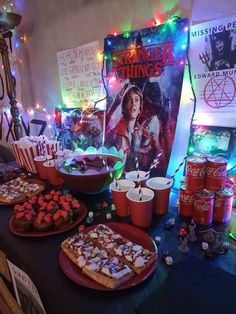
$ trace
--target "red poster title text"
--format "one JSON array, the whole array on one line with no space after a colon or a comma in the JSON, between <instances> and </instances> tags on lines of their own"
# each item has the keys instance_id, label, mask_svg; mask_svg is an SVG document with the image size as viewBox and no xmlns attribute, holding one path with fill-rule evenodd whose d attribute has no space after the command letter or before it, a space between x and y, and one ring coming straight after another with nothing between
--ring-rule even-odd
<instances>
[{"instance_id":1,"label":"red poster title text","mask_svg":"<svg viewBox=\"0 0 236 314\"><path fill-rule=\"evenodd\" d=\"M129 78L152 77L157 77L161 75L163 67L167 66L171 66L174 64L173 47L174 47L173 42L167 42L157 46L147 46L139 48L135 48L127 50L120 51L112 53L112 72L117 72L119 77L123 79Z\"/></svg>"}]
</instances>

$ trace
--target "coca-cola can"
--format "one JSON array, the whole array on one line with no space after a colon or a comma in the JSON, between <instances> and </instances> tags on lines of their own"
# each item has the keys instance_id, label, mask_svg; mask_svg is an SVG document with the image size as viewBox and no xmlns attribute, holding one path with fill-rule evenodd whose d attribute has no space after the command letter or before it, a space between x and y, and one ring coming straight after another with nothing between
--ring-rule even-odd
<instances>
[{"instance_id":1,"label":"coca-cola can","mask_svg":"<svg viewBox=\"0 0 236 314\"><path fill-rule=\"evenodd\" d=\"M225 223L229 221L231 217L232 206L233 200L233 191L228 188L225 188L215 193L214 211L213 218L214 222L223 223Z\"/></svg>"},{"instance_id":2,"label":"coca-cola can","mask_svg":"<svg viewBox=\"0 0 236 314\"><path fill-rule=\"evenodd\" d=\"M194 156L187 158L186 163L186 181L187 189L192 191L194 192L202 190L205 186L205 176L206 164L206 160L207 159Z\"/></svg>"},{"instance_id":3,"label":"coca-cola can","mask_svg":"<svg viewBox=\"0 0 236 314\"><path fill-rule=\"evenodd\" d=\"M225 185L227 170L227 160L221 157L209 157L211 158L207 158L206 169L206 181L205 186L208 190L216 192L222 190Z\"/></svg>"},{"instance_id":4,"label":"coca-cola can","mask_svg":"<svg viewBox=\"0 0 236 314\"><path fill-rule=\"evenodd\" d=\"M179 203L179 213L181 216L190 217L192 216L194 200L194 192L188 190L186 186L184 184L180 186Z\"/></svg>"},{"instance_id":5,"label":"coca-cola can","mask_svg":"<svg viewBox=\"0 0 236 314\"><path fill-rule=\"evenodd\" d=\"M202 225L208 225L212 223L213 217L214 196L214 193L206 190L198 192L195 193L195 194L193 210L193 218L196 223Z\"/></svg>"}]
</instances>

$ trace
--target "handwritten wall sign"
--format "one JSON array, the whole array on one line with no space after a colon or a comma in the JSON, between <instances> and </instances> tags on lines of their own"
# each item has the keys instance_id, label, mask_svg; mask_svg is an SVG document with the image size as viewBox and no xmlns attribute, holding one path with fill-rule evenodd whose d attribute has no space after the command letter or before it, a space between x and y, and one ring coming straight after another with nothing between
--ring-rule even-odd
<instances>
[{"instance_id":1,"label":"handwritten wall sign","mask_svg":"<svg viewBox=\"0 0 236 314\"><path fill-rule=\"evenodd\" d=\"M101 73L101 65L98 61L97 55L99 46L98 40L91 43L83 45L79 47L58 52L57 56L62 96L64 104L71 108L86 106L92 106L96 100L102 99L105 96Z\"/></svg>"}]
</instances>

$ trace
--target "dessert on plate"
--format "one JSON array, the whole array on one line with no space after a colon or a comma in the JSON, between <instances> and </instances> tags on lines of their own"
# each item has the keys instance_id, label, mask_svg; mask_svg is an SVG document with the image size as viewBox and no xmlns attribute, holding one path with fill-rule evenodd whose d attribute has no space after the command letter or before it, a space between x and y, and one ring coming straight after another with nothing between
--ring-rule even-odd
<instances>
[{"instance_id":1,"label":"dessert on plate","mask_svg":"<svg viewBox=\"0 0 236 314\"><path fill-rule=\"evenodd\" d=\"M13 213L13 222L16 230L21 231L36 231L43 232L53 230L60 230L65 228L72 224L75 219L77 218L81 211L81 207L79 201L70 194L64 194L60 191L53 190L45 195L41 195L33 196L26 202L20 205L18 204L14 206Z\"/></svg>"},{"instance_id":2,"label":"dessert on plate","mask_svg":"<svg viewBox=\"0 0 236 314\"><path fill-rule=\"evenodd\" d=\"M109 226L102 224L98 224L93 230L82 232L66 239L60 246L69 259L79 267L84 274L106 287L113 289L120 286L128 280L144 271L157 257L157 253L149 251L140 245L129 240L114 231Z\"/></svg>"},{"instance_id":3,"label":"dessert on plate","mask_svg":"<svg viewBox=\"0 0 236 314\"><path fill-rule=\"evenodd\" d=\"M42 192L40 191L44 190L44 186L39 184L32 181L26 181L20 178L17 178L1 185L0 186L0 201L6 203L11 203L19 201L26 198L26 197L30 197L37 193Z\"/></svg>"}]
</instances>

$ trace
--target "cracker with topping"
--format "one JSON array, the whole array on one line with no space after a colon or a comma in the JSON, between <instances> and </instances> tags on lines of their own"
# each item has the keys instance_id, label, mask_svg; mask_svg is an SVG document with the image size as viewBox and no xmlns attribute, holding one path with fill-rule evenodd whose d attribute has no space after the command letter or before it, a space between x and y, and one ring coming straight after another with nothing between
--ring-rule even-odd
<instances>
[{"instance_id":1,"label":"cracker with topping","mask_svg":"<svg viewBox=\"0 0 236 314\"><path fill-rule=\"evenodd\" d=\"M85 274L97 282L109 288L114 289L128 280L144 271L150 265L152 261L156 259L157 254L146 249L140 245L132 242L114 231L106 225L100 224L87 233L80 233L66 239L61 246L63 250L67 255L82 271Z\"/></svg>"},{"instance_id":2,"label":"cracker with topping","mask_svg":"<svg viewBox=\"0 0 236 314\"><path fill-rule=\"evenodd\" d=\"M18 202L23 201L27 198L32 196L44 190L44 186L39 184L35 183L28 182L20 178L16 178L4 184L0 185L0 202L9 204Z\"/></svg>"}]
</instances>

